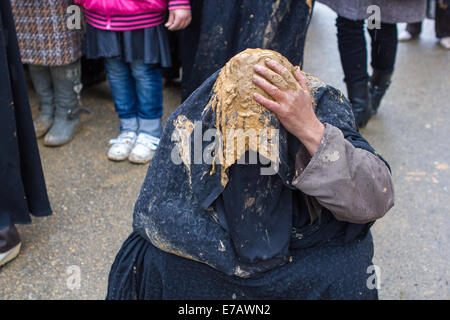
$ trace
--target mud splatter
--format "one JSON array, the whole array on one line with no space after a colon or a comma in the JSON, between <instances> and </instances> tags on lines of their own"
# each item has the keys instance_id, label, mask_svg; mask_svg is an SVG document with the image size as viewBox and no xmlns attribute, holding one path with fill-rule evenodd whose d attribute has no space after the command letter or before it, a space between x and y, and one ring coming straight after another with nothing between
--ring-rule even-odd
<instances>
[{"instance_id":1,"label":"mud splatter","mask_svg":"<svg viewBox=\"0 0 450 320\"><path fill-rule=\"evenodd\" d=\"M309 15L311 15L312 11L312 0L306 0L306 4L308 5L309 9Z\"/></svg>"},{"instance_id":2,"label":"mud splatter","mask_svg":"<svg viewBox=\"0 0 450 320\"><path fill-rule=\"evenodd\" d=\"M242 270L243 269L239 266L237 266L234 271L234 275L242 278L247 278L251 275L250 274L248 271Z\"/></svg>"},{"instance_id":3,"label":"mud splatter","mask_svg":"<svg viewBox=\"0 0 450 320\"><path fill-rule=\"evenodd\" d=\"M213 156L218 158L221 165L221 182L224 187L229 180L225 170L239 159L249 150L257 152L275 164L279 164L278 132L271 123L275 122L279 123L274 114L255 101L252 94L257 93L267 98L271 98L263 90L253 83L254 72L253 68L256 64L265 66L265 59L273 59L288 69L292 78L296 68L284 57L275 51L258 49L248 49L231 58L220 73L213 88L214 92L208 104L203 112L212 109L216 115L216 127L222 134L223 144L222 153ZM293 90L300 89L299 85L294 81L286 81L286 86ZM257 139L245 139L250 130ZM239 141L244 132L244 146L240 148ZM238 148L236 148L235 139L237 140ZM212 162L216 164L216 159Z\"/></svg>"},{"instance_id":4,"label":"mud splatter","mask_svg":"<svg viewBox=\"0 0 450 320\"><path fill-rule=\"evenodd\" d=\"M175 144L177 146L179 154L187 170L190 184L192 183L191 170L191 141L190 137L194 129L194 125L192 121L191 121L184 115L179 115L176 120L173 121L173 123L175 130L176 137L178 138Z\"/></svg>"},{"instance_id":5,"label":"mud splatter","mask_svg":"<svg viewBox=\"0 0 450 320\"><path fill-rule=\"evenodd\" d=\"M255 203L255 198L253 197L248 198L245 202L244 207L245 205L245 209L249 208L250 207Z\"/></svg>"},{"instance_id":6,"label":"mud splatter","mask_svg":"<svg viewBox=\"0 0 450 320\"><path fill-rule=\"evenodd\" d=\"M326 162L334 162L340 159L340 155L338 151L331 151L323 155L322 160Z\"/></svg>"}]
</instances>

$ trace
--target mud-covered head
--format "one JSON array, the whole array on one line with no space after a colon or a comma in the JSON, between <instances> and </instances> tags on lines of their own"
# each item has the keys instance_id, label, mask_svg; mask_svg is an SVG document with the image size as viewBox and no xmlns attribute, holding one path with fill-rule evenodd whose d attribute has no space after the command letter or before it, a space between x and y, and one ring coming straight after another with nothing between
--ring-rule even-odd
<instances>
[{"instance_id":1,"label":"mud-covered head","mask_svg":"<svg viewBox=\"0 0 450 320\"><path fill-rule=\"evenodd\" d=\"M253 82L255 64L265 66L266 59L272 59L284 66L293 76L295 68L284 56L272 50L254 49L247 49L231 58L222 69L215 83L212 97L206 109L212 108L215 112L216 128L221 131L223 138L224 155L219 155L223 160L222 170L224 170L241 158L245 152L251 150L257 152L274 163L279 163L279 142L278 138L280 123L274 114L256 101L253 93L258 93L265 97L270 98L264 91ZM233 141L229 138L232 131L242 130L248 137L250 132L255 133L256 139L247 139L241 140L243 145L239 146L238 134L233 136ZM295 87L296 83L284 81L280 76L279 84L288 88Z\"/></svg>"},{"instance_id":2,"label":"mud-covered head","mask_svg":"<svg viewBox=\"0 0 450 320\"><path fill-rule=\"evenodd\" d=\"M218 99L222 102L221 107L227 115L234 115L227 121L231 121L237 117L241 117L248 120L255 120L250 122L244 123L244 126L249 125L255 125L254 121L258 120L263 112L267 111L265 108L255 101L253 97L254 93L259 93L265 97L270 98L262 89L253 83L253 79L254 73L253 69L255 65L260 65L265 66L265 60L270 59L277 61L293 74L295 69L288 59L283 56L279 53L271 50L255 49L247 49L229 60L222 70L215 84L214 89ZM279 85L288 87L293 85L281 80ZM277 81L277 79L272 80Z\"/></svg>"}]
</instances>

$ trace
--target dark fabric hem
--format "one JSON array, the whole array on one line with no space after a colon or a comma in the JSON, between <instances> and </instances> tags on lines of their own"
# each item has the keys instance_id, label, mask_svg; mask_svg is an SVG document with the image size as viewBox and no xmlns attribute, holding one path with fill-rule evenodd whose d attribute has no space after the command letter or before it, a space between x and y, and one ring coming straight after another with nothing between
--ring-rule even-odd
<instances>
[{"instance_id":1,"label":"dark fabric hem","mask_svg":"<svg viewBox=\"0 0 450 320\"><path fill-rule=\"evenodd\" d=\"M162 25L141 29L126 31L111 31L98 29L88 24L86 28L86 33L83 46L85 55L88 59L115 58L122 58L128 63L144 59L144 63L152 65L159 65L162 67L167 68L172 66L171 60L171 56L167 31Z\"/></svg>"}]
</instances>

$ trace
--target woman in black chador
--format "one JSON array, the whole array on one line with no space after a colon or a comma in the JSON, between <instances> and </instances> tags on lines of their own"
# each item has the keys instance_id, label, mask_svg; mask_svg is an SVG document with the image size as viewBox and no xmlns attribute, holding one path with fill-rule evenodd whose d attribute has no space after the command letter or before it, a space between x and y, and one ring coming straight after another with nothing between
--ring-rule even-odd
<instances>
[{"instance_id":1,"label":"woman in black chador","mask_svg":"<svg viewBox=\"0 0 450 320\"><path fill-rule=\"evenodd\" d=\"M9 0L0 2L0 134L0 267L15 258L19 252L21 243L15 224L25 224L31 222L30 213L36 216L47 216L51 214L51 210L48 199L37 145L34 130L17 39Z\"/></svg>"},{"instance_id":2,"label":"woman in black chador","mask_svg":"<svg viewBox=\"0 0 450 320\"><path fill-rule=\"evenodd\" d=\"M393 206L394 193L389 167L357 131L350 105L341 92L302 72L279 53L269 50L247 49L234 57L221 69L203 83L169 118L158 149L150 166L134 211L133 231L118 253L109 276L108 299L377 299L376 283L368 281L372 264L373 245L369 227Z\"/></svg>"}]
</instances>

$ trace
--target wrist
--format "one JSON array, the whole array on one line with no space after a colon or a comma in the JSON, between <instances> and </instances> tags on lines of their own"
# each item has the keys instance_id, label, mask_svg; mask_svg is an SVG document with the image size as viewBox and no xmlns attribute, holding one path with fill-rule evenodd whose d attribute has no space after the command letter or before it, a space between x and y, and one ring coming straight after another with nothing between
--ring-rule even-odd
<instances>
[{"instance_id":1,"label":"wrist","mask_svg":"<svg viewBox=\"0 0 450 320\"><path fill-rule=\"evenodd\" d=\"M307 149L312 157L317 151L323 138L325 131L325 125L318 120L310 126L301 128L303 129L297 133L296 136L303 144Z\"/></svg>"}]
</instances>

